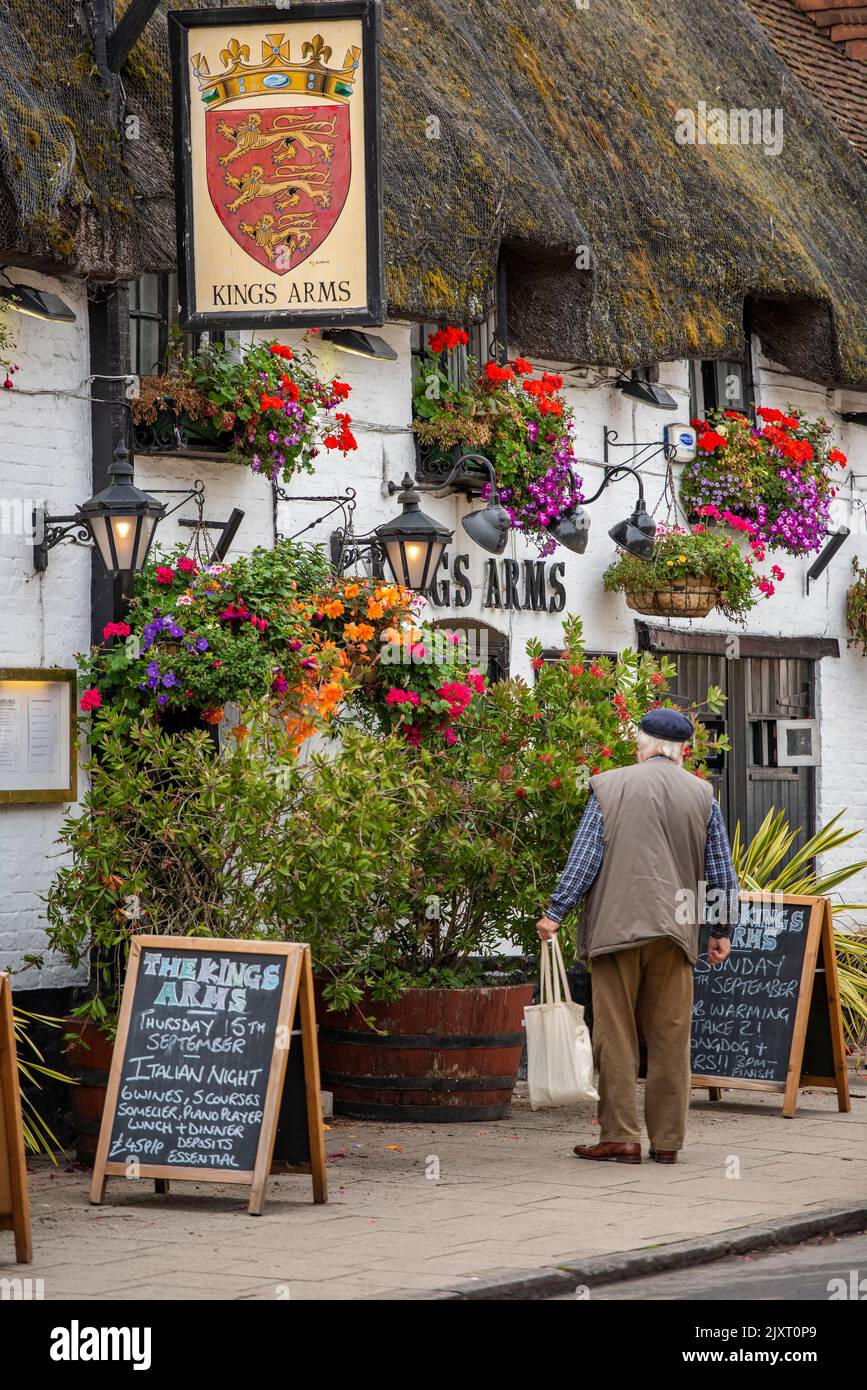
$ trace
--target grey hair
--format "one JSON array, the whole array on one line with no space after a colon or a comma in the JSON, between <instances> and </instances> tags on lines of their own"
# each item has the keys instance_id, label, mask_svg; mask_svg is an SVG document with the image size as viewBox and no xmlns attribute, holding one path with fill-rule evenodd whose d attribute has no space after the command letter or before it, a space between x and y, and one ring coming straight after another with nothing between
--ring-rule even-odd
<instances>
[{"instance_id":1,"label":"grey hair","mask_svg":"<svg viewBox=\"0 0 867 1390\"><path fill-rule=\"evenodd\" d=\"M678 764L682 763L684 754L684 744L680 742L656 739L639 728L636 732L636 743L639 753L645 757L656 756L663 756Z\"/></svg>"}]
</instances>

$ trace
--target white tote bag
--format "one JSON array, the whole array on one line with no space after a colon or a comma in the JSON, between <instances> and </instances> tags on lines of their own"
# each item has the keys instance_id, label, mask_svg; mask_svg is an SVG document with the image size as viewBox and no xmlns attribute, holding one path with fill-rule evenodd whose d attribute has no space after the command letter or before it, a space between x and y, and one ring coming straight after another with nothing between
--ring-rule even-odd
<instances>
[{"instance_id":1,"label":"white tote bag","mask_svg":"<svg viewBox=\"0 0 867 1390\"><path fill-rule=\"evenodd\" d=\"M593 1083L593 1061L590 1034L584 1022L584 1007L572 1001L560 948L556 936L541 945L541 996L539 1004L527 1006L524 1012L528 1051L528 1085L532 1109L569 1105L582 1101L598 1101L598 1094Z\"/></svg>"}]
</instances>

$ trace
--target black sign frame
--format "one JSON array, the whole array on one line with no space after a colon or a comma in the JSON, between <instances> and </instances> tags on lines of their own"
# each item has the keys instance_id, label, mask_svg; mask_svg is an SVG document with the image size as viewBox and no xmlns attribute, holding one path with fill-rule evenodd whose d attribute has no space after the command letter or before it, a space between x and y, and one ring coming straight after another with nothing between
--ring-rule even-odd
<instances>
[{"instance_id":1,"label":"black sign frame","mask_svg":"<svg viewBox=\"0 0 867 1390\"><path fill-rule=\"evenodd\" d=\"M174 157L178 282L181 326L187 331L230 330L248 327L271 329L382 327L386 313L383 231L383 189L381 143L381 81L380 76L381 0L331 0L327 3L301 3L282 8L264 6L169 12L167 17L173 92ZM204 312L195 300L195 248L189 213L193 206L191 112L191 78L189 58L189 32L191 28L258 24L285 25L290 22L325 22L350 18L361 19L364 80L365 163L366 309L312 311L308 308L272 310L254 307L235 312Z\"/></svg>"}]
</instances>

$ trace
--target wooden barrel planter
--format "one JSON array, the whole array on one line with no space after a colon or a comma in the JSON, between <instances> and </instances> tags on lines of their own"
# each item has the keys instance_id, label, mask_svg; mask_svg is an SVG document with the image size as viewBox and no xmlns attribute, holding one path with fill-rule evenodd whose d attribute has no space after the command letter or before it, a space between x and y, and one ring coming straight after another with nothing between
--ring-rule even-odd
<instances>
[{"instance_id":1,"label":"wooden barrel planter","mask_svg":"<svg viewBox=\"0 0 867 1390\"><path fill-rule=\"evenodd\" d=\"M673 580L666 587L647 591L627 591L625 595L628 608L650 616L678 616L694 618L707 616L717 604L720 596L718 589L705 577L688 575L681 579Z\"/></svg>"},{"instance_id":2,"label":"wooden barrel planter","mask_svg":"<svg viewBox=\"0 0 867 1390\"><path fill-rule=\"evenodd\" d=\"M317 982L320 1063L323 1088L333 1093L335 1113L358 1119L418 1122L479 1122L507 1117L524 1042L523 1009L532 1001L533 984L464 989L409 989L395 1002L383 1006L365 997L358 1010L342 1013L329 1011L321 999L322 982ZM372 1016L379 1031L372 1030L363 1020Z\"/></svg>"},{"instance_id":3,"label":"wooden barrel planter","mask_svg":"<svg viewBox=\"0 0 867 1390\"><path fill-rule=\"evenodd\" d=\"M93 1167L106 1095L114 1045L95 1024L74 1017L65 1020L68 1032L75 1035L67 1048L71 1076L78 1084L71 1088L71 1096L77 1161L86 1167Z\"/></svg>"}]
</instances>

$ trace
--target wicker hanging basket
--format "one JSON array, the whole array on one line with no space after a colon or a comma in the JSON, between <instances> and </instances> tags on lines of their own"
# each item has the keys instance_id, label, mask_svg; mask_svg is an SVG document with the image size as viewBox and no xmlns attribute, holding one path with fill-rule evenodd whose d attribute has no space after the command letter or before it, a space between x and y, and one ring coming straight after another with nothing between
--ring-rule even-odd
<instances>
[{"instance_id":1,"label":"wicker hanging basket","mask_svg":"<svg viewBox=\"0 0 867 1390\"><path fill-rule=\"evenodd\" d=\"M707 616L716 606L720 598L720 592L706 577L689 575L681 579L672 581L664 587L650 590L633 590L625 593L628 608L645 615L662 617L679 616L694 618Z\"/></svg>"}]
</instances>

